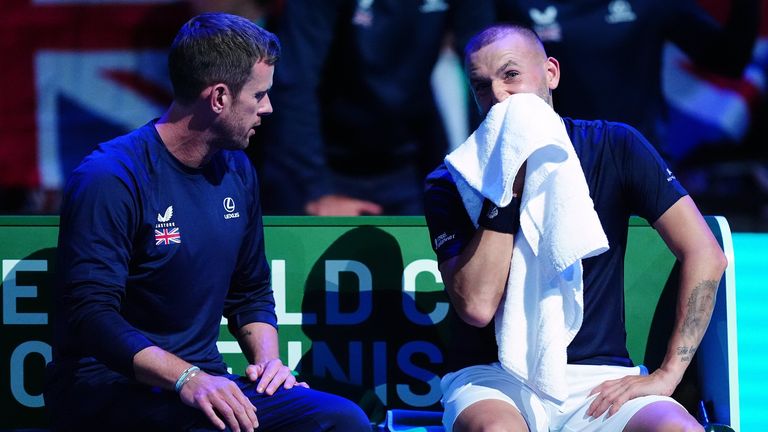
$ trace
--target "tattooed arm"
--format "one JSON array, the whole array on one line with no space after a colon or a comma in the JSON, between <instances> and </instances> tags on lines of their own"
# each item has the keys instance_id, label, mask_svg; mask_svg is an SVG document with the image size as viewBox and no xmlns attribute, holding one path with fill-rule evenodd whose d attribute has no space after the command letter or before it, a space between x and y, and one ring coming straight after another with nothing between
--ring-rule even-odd
<instances>
[{"instance_id":1,"label":"tattooed arm","mask_svg":"<svg viewBox=\"0 0 768 432\"><path fill-rule=\"evenodd\" d=\"M666 354L660 368L644 378L634 376L605 382L592 391L599 394L586 414L596 417L608 410L612 416L625 401L644 395L671 395L677 386L697 349L708 325L713 310L717 287L727 264L726 259L718 243L691 198L686 196L679 200L662 215L653 225L681 264L678 298L674 329L668 343Z\"/></svg>"},{"instance_id":2,"label":"tattooed arm","mask_svg":"<svg viewBox=\"0 0 768 432\"><path fill-rule=\"evenodd\" d=\"M700 341L704 331L708 325L714 305L719 279L717 280L703 280L696 286L690 294L687 299L687 304L683 306L682 302L686 301L686 298L681 296L678 303L678 322L682 313L683 321L682 326L676 329L684 339L682 345L675 347L677 357L683 363L690 362L697 349L698 342L694 344L687 343L691 340L695 340Z\"/></svg>"},{"instance_id":3,"label":"tattooed arm","mask_svg":"<svg viewBox=\"0 0 768 432\"><path fill-rule=\"evenodd\" d=\"M653 224L681 264L681 268L675 325L669 343L666 355L660 368L675 377L674 386L676 387L699 345L709 323L714 306L717 288L726 266L727 262L722 250L690 197L683 197Z\"/></svg>"}]
</instances>

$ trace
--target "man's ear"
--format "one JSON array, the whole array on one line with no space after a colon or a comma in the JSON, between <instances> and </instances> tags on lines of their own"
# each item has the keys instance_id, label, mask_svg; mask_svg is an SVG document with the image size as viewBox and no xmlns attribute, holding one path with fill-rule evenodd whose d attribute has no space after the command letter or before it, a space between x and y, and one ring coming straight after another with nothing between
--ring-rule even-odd
<instances>
[{"instance_id":1,"label":"man's ear","mask_svg":"<svg viewBox=\"0 0 768 432\"><path fill-rule=\"evenodd\" d=\"M559 83L560 75L560 71L559 62L553 57L548 57L546 61L547 79L548 89L552 90L556 89Z\"/></svg>"},{"instance_id":2,"label":"man's ear","mask_svg":"<svg viewBox=\"0 0 768 432\"><path fill-rule=\"evenodd\" d=\"M231 103L231 94L227 86L223 83L219 83L212 86L211 91L209 95L209 99L210 107L213 112L218 114L223 111L225 107Z\"/></svg>"}]
</instances>

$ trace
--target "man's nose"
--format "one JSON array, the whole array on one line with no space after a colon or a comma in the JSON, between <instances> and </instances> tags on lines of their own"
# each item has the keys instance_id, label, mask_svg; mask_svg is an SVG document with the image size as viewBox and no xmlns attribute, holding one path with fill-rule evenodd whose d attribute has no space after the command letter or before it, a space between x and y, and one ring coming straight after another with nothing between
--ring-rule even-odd
<instances>
[{"instance_id":1,"label":"man's nose","mask_svg":"<svg viewBox=\"0 0 768 432\"><path fill-rule=\"evenodd\" d=\"M273 108L271 104L271 101L268 94L267 93L264 97L262 106L259 110L259 115L268 115L272 113L273 112Z\"/></svg>"},{"instance_id":2,"label":"man's nose","mask_svg":"<svg viewBox=\"0 0 768 432\"><path fill-rule=\"evenodd\" d=\"M498 103L503 101L512 94L506 87L503 82L498 81L494 81L492 84L492 92L494 103Z\"/></svg>"}]
</instances>

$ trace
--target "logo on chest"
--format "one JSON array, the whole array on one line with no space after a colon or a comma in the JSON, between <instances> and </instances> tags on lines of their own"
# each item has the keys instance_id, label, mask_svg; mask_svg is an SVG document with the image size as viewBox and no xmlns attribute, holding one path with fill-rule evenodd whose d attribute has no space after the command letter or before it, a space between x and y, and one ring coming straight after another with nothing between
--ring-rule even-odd
<instances>
[{"instance_id":1,"label":"logo on chest","mask_svg":"<svg viewBox=\"0 0 768 432\"><path fill-rule=\"evenodd\" d=\"M223 201L223 205L226 212L224 215L224 219L232 219L240 217L239 212L236 212L235 209L236 208L234 199L230 197L226 197Z\"/></svg>"},{"instance_id":2,"label":"logo on chest","mask_svg":"<svg viewBox=\"0 0 768 432\"><path fill-rule=\"evenodd\" d=\"M181 244L181 237L179 229L171 220L173 216L173 206L168 206L163 214L158 213L154 231L155 241L155 246L174 244Z\"/></svg>"}]
</instances>

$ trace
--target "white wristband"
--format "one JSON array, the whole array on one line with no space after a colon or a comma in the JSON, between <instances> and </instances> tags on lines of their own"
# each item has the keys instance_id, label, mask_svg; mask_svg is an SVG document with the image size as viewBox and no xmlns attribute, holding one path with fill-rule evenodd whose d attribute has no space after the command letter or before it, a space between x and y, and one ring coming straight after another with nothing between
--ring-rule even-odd
<instances>
[{"instance_id":1,"label":"white wristband","mask_svg":"<svg viewBox=\"0 0 768 432\"><path fill-rule=\"evenodd\" d=\"M200 370L200 368L196 366L192 366L187 369L181 373L175 384L175 390L178 394L184 385L196 375Z\"/></svg>"}]
</instances>

